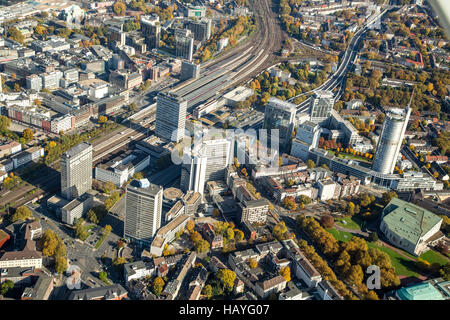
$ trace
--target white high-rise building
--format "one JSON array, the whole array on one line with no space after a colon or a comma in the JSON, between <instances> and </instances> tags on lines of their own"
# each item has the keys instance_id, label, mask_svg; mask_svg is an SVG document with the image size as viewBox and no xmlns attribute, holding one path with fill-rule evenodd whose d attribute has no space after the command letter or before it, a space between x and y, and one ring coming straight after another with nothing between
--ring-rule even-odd
<instances>
[{"instance_id":1,"label":"white high-rise building","mask_svg":"<svg viewBox=\"0 0 450 320\"><path fill-rule=\"evenodd\" d=\"M308 160L309 155L309 151L313 148L317 148L320 136L320 126L317 124L309 121L305 121L305 122L299 125L297 131L296 137L292 143L291 154L292 156L297 157L305 161Z\"/></svg>"},{"instance_id":2,"label":"white high-rise building","mask_svg":"<svg viewBox=\"0 0 450 320\"><path fill-rule=\"evenodd\" d=\"M72 200L80 196L92 188L92 145L86 142L82 142L65 152L61 157L61 194L68 200Z\"/></svg>"},{"instance_id":3,"label":"white high-rise building","mask_svg":"<svg viewBox=\"0 0 450 320\"><path fill-rule=\"evenodd\" d=\"M377 148L372 167L374 171L384 174L392 174L398 157L411 112L411 108L409 106L403 110L395 108L387 112L383 125L383 128L378 143Z\"/></svg>"},{"instance_id":4,"label":"white high-rise building","mask_svg":"<svg viewBox=\"0 0 450 320\"><path fill-rule=\"evenodd\" d=\"M157 231L161 227L162 211L163 187L152 184L151 185L147 179L143 179L139 180L134 180L129 184L127 186L126 190L124 230L124 237L129 240L141 246L146 245L150 245Z\"/></svg>"},{"instance_id":5,"label":"white high-rise building","mask_svg":"<svg viewBox=\"0 0 450 320\"><path fill-rule=\"evenodd\" d=\"M330 115L334 105L334 96L332 92L327 90L321 90L316 92L311 99L310 112L310 121L314 123L320 124L327 119Z\"/></svg>"},{"instance_id":6,"label":"white high-rise building","mask_svg":"<svg viewBox=\"0 0 450 320\"><path fill-rule=\"evenodd\" d=\"M175 32L175 53L176 57L179 57L185 59L189 61L192 61L193 56L194 40L194 36L190 30L188 29L176 29Z\"/></svg>"},{"instance_id":7,"label":"white high-rise building","mask_svg":"<svg viewBox=\"0 0 450 320\"><path fill-rule=\"evenodd\" d=\"M156 117L155 132L156 136L163 138L169 141L178 142L183 139L184 135L185 124L186 118L187 100L182 99L171 93L160 93L157 97L157 104Z\"/></svg>"},{"instance_id":8,"label":"white high-rise building","mask_svg":"<svg viewBox=\"0 0 450 320\"><path fill-rule=\"evenodd\" d=\"M209 181L216 181L225 180L225 169L231 162L231 141L224 138L203 141L194 147L194 150L185 150L183 157L183 162L181 174L181 187L184 192L191 190L203 194L205 183Z\"/></svg>"}]
</instances>

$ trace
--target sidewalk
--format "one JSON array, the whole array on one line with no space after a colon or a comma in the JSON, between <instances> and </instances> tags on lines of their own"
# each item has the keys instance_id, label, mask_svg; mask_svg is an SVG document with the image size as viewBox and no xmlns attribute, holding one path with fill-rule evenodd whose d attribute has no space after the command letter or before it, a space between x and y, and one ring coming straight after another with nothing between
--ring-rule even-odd
<instances>
[{"instance_id":1,"label":"sidewalk","mask_svg":"<svg viewBox=\"0 0 450 320\"><path fill-rule=\"evenodd\" d=\"M368 237L369 233L358 230L350 229L340 226L336 224L334 225L335 229L338 230L346 232L353 234L356 234L364 237Z\"/></svg>"}]
</instances>

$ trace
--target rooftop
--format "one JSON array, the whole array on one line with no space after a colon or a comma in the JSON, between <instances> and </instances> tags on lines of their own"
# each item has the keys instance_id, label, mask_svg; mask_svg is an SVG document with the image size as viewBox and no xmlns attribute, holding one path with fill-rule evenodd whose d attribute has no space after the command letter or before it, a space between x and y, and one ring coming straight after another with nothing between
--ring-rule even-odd
<instances>
[{"instance_id":1,"label":"rooftop","mask_svg":"<svg viewBox=\"0 0 450 320\"><path fill-rule=\"evenodd\" d=\"M79 155L79 154L92 146L91 144L86 142L83 142L79 144L66 151L63 155L64 156L69 158L72 157Z\"/></svg>"},{"instance_id":2,"label":"rooftop","mask_svg":"<svg viewBox=\"0 0 450 320\"><path fill-rule=\"evenodd\" d=\"M442 220L442 218L423 208L408 202L401 200L397 198L393 198L385 208L383 214L383 221L391 231L396 233L400 237L409 241L414 244L418 243L419 239L427 233L437 224Z\"/></svg>"}]
</instances>

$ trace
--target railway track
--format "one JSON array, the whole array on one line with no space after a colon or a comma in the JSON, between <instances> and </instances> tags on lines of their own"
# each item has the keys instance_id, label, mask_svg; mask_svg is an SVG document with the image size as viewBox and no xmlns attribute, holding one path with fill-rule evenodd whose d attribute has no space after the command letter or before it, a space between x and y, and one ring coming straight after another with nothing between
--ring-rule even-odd
<instances>
[{"instance_id":1,"label":"railway track","mask_svg":"<svg viewBox=\"0 0 450 320\"><path fill-rule=\"evenodd\" d=\"M208 61L201 65L207 75L222 68L227 69L233 76L233 80L227 85L225 89L229 88L260 72L278 58L274 53L281 48L282 32L278 22L277 14L271 10L272 0L253 0L255 16L258 18L259 30L253 34L242 44L232 49L216 59ZM148 114L144 114L133 120L137 122L146 117L152 118L144 124L135 125L122 131L124 133L113 135L106 140L93 142L93 162L97 162L113 152L123 147L132 141L139 140L146 136L148 128L154 120L155 110ZM15 203L16 207L22 205L39 196L44 196L59 187L58 170L54 174L46 176L31 184L44 187L47 191L39 189L34 195L27 194L30 190L28 188L9 193L7 197L3 198L0 202L11 203ZM58 159L53 165L59 163Z\"/></svg>"}]
</instances>

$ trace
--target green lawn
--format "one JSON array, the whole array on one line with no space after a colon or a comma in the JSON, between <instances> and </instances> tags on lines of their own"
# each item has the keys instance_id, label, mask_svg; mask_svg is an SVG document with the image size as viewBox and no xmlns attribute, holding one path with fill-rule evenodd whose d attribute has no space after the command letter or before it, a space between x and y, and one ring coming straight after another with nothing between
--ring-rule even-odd
<instances>
[{"instance_id":1,"label":"green lawn","mask_svg":"<svg viewBox=\"0 0 450 320\"><path fill-rule=\"evenodd\" d=\"M431 250L430 250L420 255L419 259L420 258L427 261L431 264L435 263L439 263L440 265L444 265L448 263L450 260L441 254L435 251Z\"/></svg>"},{"instance_id":2,"label":"green lawn","mask_svg":"<svg viewBox=\"0 0 450 320\"><path fill-rule=\"evenodd\" d=\"M354 216L352 217L340 218L336 219L336 224L342 227L347 228L353 230L360 230L361 228L361 221L359 217L358 216ZM346 223L345 225L343 222L344 220Z\"/></svg>"},{"instance_id":3,"label":"green lawn","mask_svg":"<svg viewBox=\"0 0 450 320\"><path fill-rule=\"evenodd\" d=\"M411 270L415 269L414 268L414 262L410 260L409 260L390 248L384 247L379 246L373 243L367 242L368 246L370 247L379 249L389 255L390 258L393 266L395 270L398 275L408 276L412 276L417 277L418 275L419 274ZM407 255L412 257L412 256L406 253Z\"/></svg>"},{"instance_id":4,"label":"green lawn","mask_svg":"<svg viewBox=\"0 0 450 320\"><path fill-rule=\"evenodd\" d=\"M328 228L330 229L325 229L330 233L339 241L345 242L350 240L353 236L351 233L346 232L334 229L335 228Z\"/></svg>"},{"instance_id":5,"label":"green lawn","mask_svg":"<svg viewBox=\"0 0 450 320\"><path fill-rule=\"evenodd\" d=\"M372 160L369 159L364 157L358 156L351 154L339 153L338 158L346 159L350 159L358 161L363 162L370 164L372 163Z\"/></svg>"}]
</instances>

